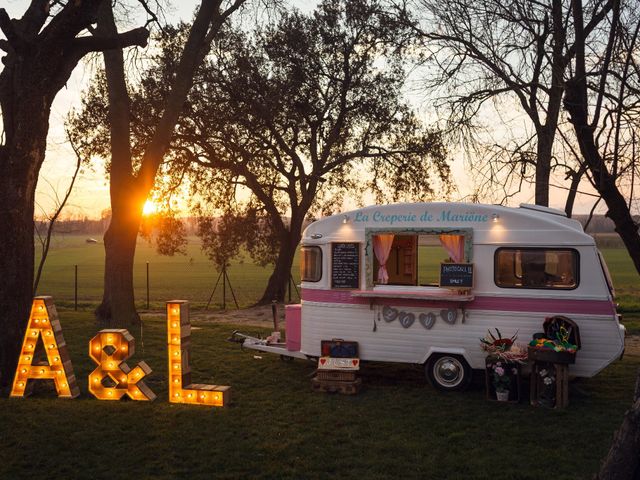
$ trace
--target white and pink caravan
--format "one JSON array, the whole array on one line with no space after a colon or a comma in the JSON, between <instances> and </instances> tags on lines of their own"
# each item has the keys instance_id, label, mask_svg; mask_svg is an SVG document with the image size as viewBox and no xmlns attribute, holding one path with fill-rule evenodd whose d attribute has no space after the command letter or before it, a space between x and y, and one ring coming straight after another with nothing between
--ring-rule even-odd
<instances>
[{"instance_id":1,"label":"white and pink caravan","mask_svg":"<svg viewBox=\"0 0 640 480\"><path fill-rule=\"evenodd\" d=\"M360 360L422 364L428 377L436 387L446 390L462 389L469 383L472 369L484 369L486 353L481 350L479 340L490 329L498 328L504 336L518 335L518 341L528 342L536 332L541 332L546 317L561 315L572 319L580 328L581 348L570 370L570 375L591 377L621 356L624 348L624 329L616 312L613 289L606 265L591 236L585 234L579 222L568 218L560 211L530 204L514 208L491 205L456 203L415 203L368 207L325 218L310 225L303 234L301 250L301 304L286 308L287 343L275 344L248 338L243 342L246 347L302 358L320 357L321 340L340 339L359 342Z\"/></svg>"}]
</instances>

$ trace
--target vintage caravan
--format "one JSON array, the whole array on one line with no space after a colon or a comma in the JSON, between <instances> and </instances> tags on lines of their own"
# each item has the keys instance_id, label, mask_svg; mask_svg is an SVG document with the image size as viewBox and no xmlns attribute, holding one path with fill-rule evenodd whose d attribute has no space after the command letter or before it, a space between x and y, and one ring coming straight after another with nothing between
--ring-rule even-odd
<instances>
[{"instance_id":1,"label":"vintage caravan","mask_svg":"<svg viewBox=\"0 0 640 480\"><path fill-rule=\"evenodd\" d=\"M321 341L335 338L358 341L361 360L423 364L427 376L436 387L446 390L463 389L470 379L472 369L483 369L485 353L480 349L479 339L490 329L498 328L506 337L517 333L519 340L527 342L540 330L546 317L561 315L570 318L580 327L581 348L569 373L575 376L592 376L620 357L624 347L624 327L620 325L613 298L613 289L606 265L592 238L584 232L578 221L567 218L562 211L531 205L522 205L518 208L464 203L416 203L367 207L322 219L310 225L303 234L301 253L301 305L287 307L287 355L295 357L320 357ZM277 352L283 349L250 338L244 341L247 347Z\"/></svg>"}]
</instances>

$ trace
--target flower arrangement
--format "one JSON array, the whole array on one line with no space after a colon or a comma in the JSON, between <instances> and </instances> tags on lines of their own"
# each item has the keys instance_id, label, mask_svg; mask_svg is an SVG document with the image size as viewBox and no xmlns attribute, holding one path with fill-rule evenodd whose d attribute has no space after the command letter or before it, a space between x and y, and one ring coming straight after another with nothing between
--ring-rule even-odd
<instances>
[{"instance_id":1,"label":"flower arrangement","mask_svg":"<svg viewBox=\"0 0 640 480\"><path fill-rule=\"evenodd\" d=\"M496 336L489 330L486 336L480 339L482 349L490 356L505 362L515 362L524 363L527 358L527 352L526 347L514 341L517 339L517 332L511 338L503 338L501 332L495 327Z\"/></svg>"}]
</instances>

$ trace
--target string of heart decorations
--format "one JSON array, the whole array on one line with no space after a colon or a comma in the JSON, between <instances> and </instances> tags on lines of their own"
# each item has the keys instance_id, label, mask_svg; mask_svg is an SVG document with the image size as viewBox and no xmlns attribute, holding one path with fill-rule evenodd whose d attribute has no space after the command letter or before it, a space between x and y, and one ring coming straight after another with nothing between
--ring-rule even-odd
<instances>
[{"instance_id":1,"label":"string of heart decorations","mask_svg":"<svg viewBox=\"0 0 640 480\"><path fill-rule=\"evenodd\" d=\"M410 328L415 322L416 318L416 314L399 310L395 308L386 305L377 309L377 321L380 322L382 318L387 324L397 320L402 327L406 329ZM432 312L420 313L417 318L419 323L427 330L431 329L435 324L437 317L436 313ZM440 310L439 315L444 322L451 325L455 324L458 318L458 309L449 308ZM373 332L377 331L377 325L374 319ZM464 323L465 313L463 309L461 322Z\"/></svg>"}]
</instances>

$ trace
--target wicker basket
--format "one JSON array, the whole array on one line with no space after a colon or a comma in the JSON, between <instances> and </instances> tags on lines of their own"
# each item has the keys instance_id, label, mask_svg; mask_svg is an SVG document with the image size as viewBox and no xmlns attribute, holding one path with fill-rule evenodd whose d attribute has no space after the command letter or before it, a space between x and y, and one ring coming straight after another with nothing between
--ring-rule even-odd
<instances>
[{"instance_id":1,"label":"wicker basket","mask_svg":"<svg viewBox=\"0 0 640 480\"><path fill-rule=\"evenodd\" d=\"M574 364L576 355L575 352L562 351L558 352L554 350L545 348L537 348L529 346L528 349L528 357L529 361L545 362L563 364Z\"/></svg>"}]
</instances>

